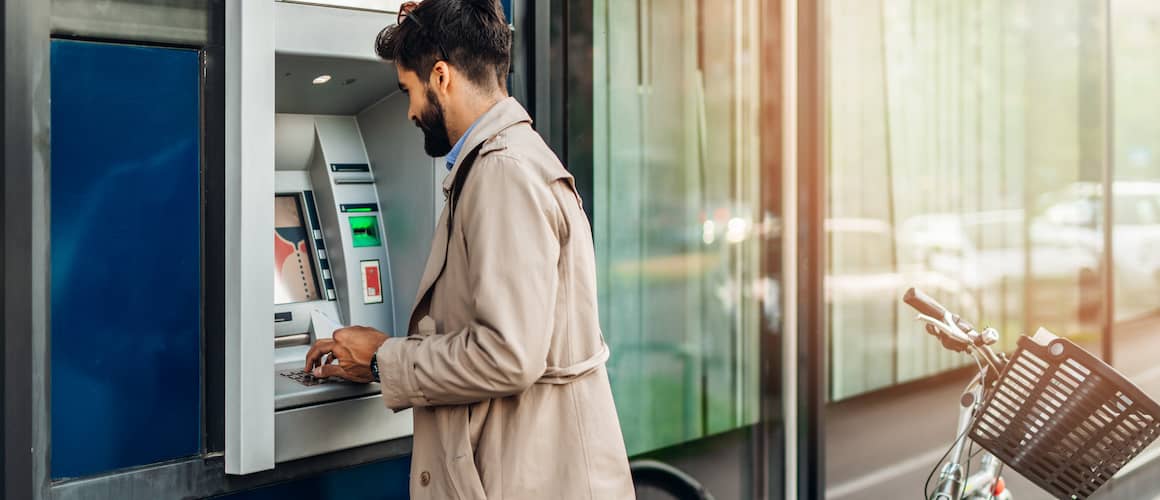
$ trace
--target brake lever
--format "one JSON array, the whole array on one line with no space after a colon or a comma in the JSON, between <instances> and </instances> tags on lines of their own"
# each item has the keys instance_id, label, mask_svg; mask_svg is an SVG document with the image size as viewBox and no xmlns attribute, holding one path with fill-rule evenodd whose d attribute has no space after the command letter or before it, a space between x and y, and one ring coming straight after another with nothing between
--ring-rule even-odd
<instances>
[{"instance_id":1,"label":"brake lever","mask_svg":"<svg viewBox=\"0 0 1160 500\"><path fill-rule=\"evenodd\" d=\"M972 344L972 342L968 335L960 331L949 323L924 314L918 313L917 319L924 322L929 327L933 327L943 335L937 335L945 348L956 352L966 352ZM935 334L928 327L927 332Z\"/></svg>"},{"instance_id":2,"label":"brake lever","mask_svg":"<svg viewBox=\"0 0 1160 500\"><path fill-rule=\"evenodd\" d=\"M949 336L942 333L935 325L929 323L924 325L927 333L936 338L944 348L950 351L963 353L965 352L969 352L968 347L958 342Z\"/></svg>"}]
</instances>

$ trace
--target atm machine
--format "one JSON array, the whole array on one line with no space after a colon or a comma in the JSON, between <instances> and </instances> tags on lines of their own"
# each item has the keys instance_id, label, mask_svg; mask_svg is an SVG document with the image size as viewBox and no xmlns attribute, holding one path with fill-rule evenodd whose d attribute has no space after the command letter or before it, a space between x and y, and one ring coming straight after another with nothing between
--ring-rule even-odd
<instances>
[{"instance_id":1,"label":"atm machine","mask_svg":"<svg viewBox=\"0 0 1160 500\"><path fill-rule=\"evenodd\" d=\"M226 438L225 459L227 474L246 474L274 468L280 463L408 436L413 431L410 411L395 414L383 406L378 385L316 379L303 371L306 352L315 341L330 336L337 325L363 325L402 337L426 258L442 197L439 191L445 170L423 152L422 135L406 117L408 100L399 90L393 65L379 60L372 50L376 34L396 19L393 13L268 0L227 3L227 148Z\"/></svg>"}]
</instances>

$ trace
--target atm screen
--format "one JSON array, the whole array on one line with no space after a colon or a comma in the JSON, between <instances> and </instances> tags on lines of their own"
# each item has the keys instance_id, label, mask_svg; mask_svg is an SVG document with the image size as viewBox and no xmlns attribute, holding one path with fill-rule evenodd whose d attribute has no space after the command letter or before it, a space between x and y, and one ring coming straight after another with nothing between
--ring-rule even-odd
<instances>
[{"instance_id":1,"label":"atm screen","mask_svg":"<svg viewBox=\"0 0 1160 500\"><path fill-rule=\"evenodd\" d=\"M293 194L275 196L274 267L275 305L312 301L320 299L318 284L315 273L315 266L311 251L310 236L300 196Z\"/></svg>"}]
</instances>

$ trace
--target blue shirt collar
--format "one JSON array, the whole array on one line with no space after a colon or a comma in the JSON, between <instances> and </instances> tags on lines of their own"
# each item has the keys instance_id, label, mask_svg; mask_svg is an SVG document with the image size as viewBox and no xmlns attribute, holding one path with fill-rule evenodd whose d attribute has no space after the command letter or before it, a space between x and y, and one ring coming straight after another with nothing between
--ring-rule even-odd
<instances>
[{"instance_id":1,"label":"blue shirt collar","mask_svg":"<svg viewBox=\"0 0 1160 500\"><path fill-rule=\"evenodd\" d=\"M452 170L462 150L469 135L479 122L481 116L470 126L458 140L446 156L446 167L449 171Z\"/></svg>"}]
</instances>

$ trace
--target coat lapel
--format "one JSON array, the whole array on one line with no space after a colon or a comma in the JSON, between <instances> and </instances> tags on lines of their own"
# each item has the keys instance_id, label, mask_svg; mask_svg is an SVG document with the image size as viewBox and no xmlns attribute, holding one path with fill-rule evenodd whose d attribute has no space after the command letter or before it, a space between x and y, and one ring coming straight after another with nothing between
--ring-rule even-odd
<instances>
[{"instance_id":1,"label":"coat lapel","mask_svg":"<svg viewBox=\"0 0 1160 500\"><path fill-rule=\"evenodd\" d=\"M431 249L409 318L408 333L412 333L419 318L414 317L418 313L426 314L429 293L441 275L447 258L449 239L448 225L450 204L446 203L436 226ZM481 117L479 123L465 141L464 150L469 151L514 125L531 121L526 111L514 98L509 97L497 103ZM461 155L443 182L443 191L445 196L449 196L451 186L464 160L472 154Z\"/></svg>"},{"instance_id":2,"label":"coat lapel","mask_svg":"<svg viewBox=\"0 0 1160 500\"><path fill-rule=\"evenodd\" d=\"M427 307L424 303L428 292L440 275L445 263L449 239L447 226L449 210L449 206L445 204L436 227L431 249L418 289L409 318L408 328L413 330L418 319L414 315L423 307Z\"/></svg>"}]
</instances>

